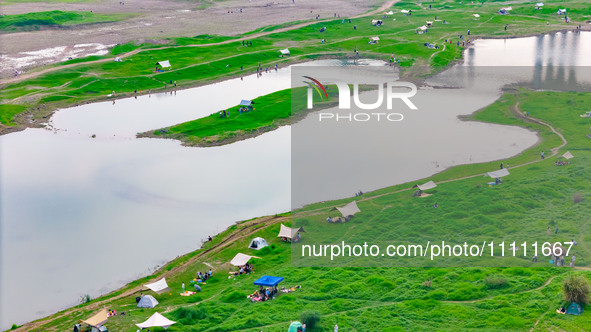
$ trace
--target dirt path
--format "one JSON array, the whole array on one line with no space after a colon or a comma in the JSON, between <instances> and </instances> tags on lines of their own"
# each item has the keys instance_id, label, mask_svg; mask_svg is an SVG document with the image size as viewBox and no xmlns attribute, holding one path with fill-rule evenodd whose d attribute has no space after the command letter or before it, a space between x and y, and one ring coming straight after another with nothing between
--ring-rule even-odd
<instances>
[{"instance_id":1,"label":"dirt path","mask_svg":"<svg viewBox=\"0 0 591 332\"><path fill-rule=\"evenodd\" d=\"M327 18L329 19L315 20L301 23L267 32L261 32L238 38L215 43L172 46L158 48L158 50L188 47L205 47L218 45L222 45L235 42L240 42L247 39L252 39L269 35L297 29L321 22L333 21L336 18ZM27 73L14 77L0 80L0 86L20 82L27 79L35 78L41 75L52 72L84 65L103 63L113 61L115 55L106 59L71 64L48 68L41 70ZM359 18L374 15L386 10L400 0L389 0L376 9L365 13L350 17L351 18ZM144 51L149 51L145 49L138 49L122 54L116 56L123 59Z\"/></svg>"}]
</instances>

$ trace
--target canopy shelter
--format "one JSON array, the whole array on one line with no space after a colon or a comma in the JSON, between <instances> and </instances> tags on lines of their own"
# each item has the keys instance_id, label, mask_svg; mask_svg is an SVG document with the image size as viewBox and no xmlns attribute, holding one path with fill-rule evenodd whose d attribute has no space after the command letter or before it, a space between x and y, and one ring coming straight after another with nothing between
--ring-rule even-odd
<instances>
[{"instance_id":1,"label":"canopy shelter","mask_svg":"<svg viewBox=\"0 0 591 332\"><path fill-rule=\"evenodd\" d=\"M342 215L345 218L354 216L356 213L361 212L356 203L356 201L352 201L343 207L335 207L334 209L338 210Z\"/></svg>"},{"instance_id":2,"label":"canopy shelter","mask_svg":"<svg viewBox=\"0 0 591 332\"><path fill-rule=\"evenodd\" d=\"M369 44L377 44L379 42L380 38L376 36L374 37L370 37L369 40Z\"/></svg>"},{"instance_id":3,"label":"canopy shelter","mask_svg":"<svg viewBox=\"0 0 591 332\"><path fill-rule=\"evenodd\" d=\"M155 63L158 65L159 65L163 68L167 68L171 67L169 60L165 60L167 61L162 61Z\"/></svg>"},{"instance_id":4,"label":"canopy shelter","mask_svg":"<svg viewBox=\"0 0 591 332\"><path fill-rule=\"evenodd\" d=\"M379 19L375 20L372 20L372 25L375 26L379 26L383 25L383 21Z\"/></svg>"},{"instance_id":5,"label":"canopy shelter","mask_svg":"<svg viewBox=\"0 0 591 332\"><path fill-rule=\"evenodd\" d=\"M410 10L406 10L402 9L401 12L401 13L406 14L410 13L412 11Z\"/></svg>"},{"instance_id":6,"label":"canopy shelter","mask_svg":"<svg viewBox=\"0 0 591 332\"><path fill-rule=\"evenodd\" d=\"M298 233L306 231L302 228L304 227L295 228L291 228L281 224L280 232L279 233L277 237L284 237L290 239L292 239L296 237Z\"/></svg>"},{"instance_id":7,"label":"canopy shelter","mask_svg":"<svg viewBox=\"0 0 591 332\"><path fill-rule=\"evenodd\" d=\"M234 266L243 266L247 264L251 258L259 258L259 257L247 255L245 254L239 253L231 260L230 264Z\"/></svg>"},{"instance_id":8,"label":"canopy shelter","mask_svg":"<svg viewBox=\"0 0 591 332\"><path fill-rule=\"evenodd\" d=\"M567 10L565 9L558 9L557 13L555 14L559 15L563 15L567 13Z\"/></svg>"},{"instance_id":9,"label":"canopy shelter","mask_svg":"<svg viewBox=\"0 0 591 332\"><path fill-rule=\"evenodd\" d=\"M564 157L566 159L571 159L575 157L569 152L571 151L567 151L562 157Z\"/></svg>"},{"instance_id":10,"label":"canopy shelter","mask_svg":"<svg viewBox=\"0 0 591 332\"><path fill-rule=\"evenodd\" d=\"M281 56L289 56L290 54L290 52L288 48L284 49L278 51L281 53Z\"/></svg>"},{"instance_id":11,"label":"canopy shelter","mask_svg":"<svg viewBox=\"0 0 591 332\"><path fill-rule=\"evenodd\" d=\"M251 242L248 248L258 250L262 249L264 247L268 246L268 244L265 239L260 237L255 237Z\"/></svg>"},{"instance_id":12,"label":"canopy shelter","mask_svg":"<svg viewBox=\"0 0 591 332\"><path fill-rule=\"evenodd\" d=\"M390 12L385 12L385 15L392 15L395 13L392 11L388 11Z\"/></svg>"},{"instance_id":13,"label":"canopy shelter","mask_svg":"<svg viewBox=\"0 0 591 332\"><path fill-rule=\"evenodd\" d=\"M426 190L432 189L436 187L437 185L432 181L430 181L424 184L420 185L417 184L415 187L416 187L423 191Z\"/></svg>"},{"instance_id":14,"label":"canopy shelter","mask_svg":"<svg viewBox=\"0 0 591 332\"><path fill-rule=\"evenodd\" d=\"M250 100L241 100L240 104L238 105L241 106L248 107L252 106L253 102Z\"/></svg>"},{"instance_id":15,"label":"canopy shelter","mask_svg":"<svg viewBox=\"0 0 591 332\"><path fill-rule=\"evenodd\" d=\"M480 15L478 14L473 14L472 16L476 18L480 18Z\"/></svg>"},{"instance_id":16,"label":"canopy shelter","mask_svg":"<svg viewBox=\"0 0 591 332\"><path fill-rule=\"evenodd\" d=\"M98 328L106 323L108 319L107 311L106 309L102 309L101 311L88 319L83 321L83 323L85 323L93 327L94 327Z\"/></svg>"},{"instance_id":17,"label":"canopy shelter","mask_svg":"<svg viewBox=\"0 0 591 332\"><path fill-rule=\"evenodd\" d=\"M501 8L498 12L499 14L504 15L508 15L512 9L512 7L505 7Z\"/></svg>"},{"instance_id":18,"label":"canopy shelter","mask_svg":"<svg viewBox=\"0 0 591 332\"><path fill-rule=\"evenodd\" d=\"M152 296L150 295L143 295L137 305L138 308L153 308L160 303Z\"/></svg>"},{"instance_id":19,"label":"canopy shelter","mask_svg":"<svg viewBox=\"0 0 591 332\"><path fill-rule=\"evenodd\" d=\"M298 328L299 329L301 330L303 326L301 322L297 321L295 321L291 323L288 329L288 332L298 332Z\"/></svg>"},{"instance_id":20,"label":"canopy shelter","mask_svg":"<svg viewBox=\"0 0 591 332\"><path fill-rule=\"evenodd\" d=\"M144 285L144 289L149 289L159 294L163 293L169 290L171 290L170 289L166 282L165 278L163 278L153 283Z\"/></svg>"},{"instance_id":21,"label":"canopy shelter","mask_svg":"<svg viewBox=\"0 0 591 332\"><path fill-rule=\"evenodd\" d=\"M428 29L426 25L422 25L424 26L421 26L416 29L417 31L424 32Z\"/></svg>"},{"instance_id":22,"label":"canopy shelter","mask_svg":"<svg viewBox=\"0 0 591 332\"><path fill-rule=\"evenodd\" d=\"M152 316L145 321L141 323L135 325L139 327L140 329L154 327L162 327L166 329L177 322L168 319L157 312L155 312Z\"/></svg>"},{"instance_id":23,"label":"canopy shelter","mask_svg":"<svg viewBox=\"0 0 591 332\"><path fill-rule=\"evenodd\" d=\"M431 21L426 21L426 25L429 27L431 27L433 24L433 22Z\"/></svg>"},{"instance_id":24,"label":"canopy shelter","mask_svg":"<svg viewBox=\"0 0 591 332\"><path fill-rule=\"evenodd\" d=\"M255 285L269 287L273 287L275 286L284 280L284 278L282 277L268 276L263 276L255 281L254 284Z\"/></svg>"},{"instance_id":25,"label":"canopy shelter","mask_svg":"<svg viewBox=\"0 0 591 332\"><path fill-rule=\"evenodd\" d=\"M539 2L535 4L537 5L535 6L540 7L544 6L544 3L543 2Z\"/></svg>"},{"instance_id":26,"label":"canopy shelter","mask_svg":"<svg viewBox=\"0 0 591 332\"><path fill-rule=\"evenodd\" d=\"M505 176L510 175L509 170L505 168L495 171L486 173L485 176L488 176L492 178L500 178Z\"/></svg>"},{"instance_id":27,"label":"canopy shelter","mask_svg":"<svg viewBox=\"0 0 591 332\"><path fill-rule=\"evenodd\" d=\"M571 303L566 310L565 314L578 315L582 315L580 314L584 311L583 310L582 306L576 303Z\"/></svg>"}]
</instances>

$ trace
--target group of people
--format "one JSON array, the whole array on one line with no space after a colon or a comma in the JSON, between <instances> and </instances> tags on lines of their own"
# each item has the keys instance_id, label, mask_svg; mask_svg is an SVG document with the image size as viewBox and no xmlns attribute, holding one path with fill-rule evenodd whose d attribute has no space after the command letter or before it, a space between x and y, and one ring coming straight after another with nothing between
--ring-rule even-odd
<instances>
[{"instance_id":1,"label":"group of people","mask_svg":"<svg viewBox=\"0 0 591 332\"><path fill-rule=\"evenodd\" d=\"M213 275L213 271L211 269L207 272L203 272L203 273L199 271L197 273L197 282L204 282L208 280Z\"/></svg>"},{"instance_id":2,"label":"group of people","mask_svg":"<svg viewBox=\"0 0 591 332\"><path fill-rule=\"evenodd\" d=\"M253 271L253 267L252 264L248 263L247 264L239 267L239 271L238 273L239 275L244 274L248 274Z\"/></svg>"}]
</instances>

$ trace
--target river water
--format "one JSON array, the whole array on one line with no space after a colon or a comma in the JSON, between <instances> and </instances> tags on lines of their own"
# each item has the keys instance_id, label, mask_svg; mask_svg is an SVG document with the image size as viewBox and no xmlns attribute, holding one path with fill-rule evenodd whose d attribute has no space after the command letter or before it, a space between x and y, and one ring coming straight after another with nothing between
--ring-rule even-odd
<instances>
[{"instance_id":1,"label":"river water","mask_svg":"<svg viewBox=\"0 0 591 332\"><path fill-rule=\"evenodd\" d=\"M257 137L225 146L210 148L183 147L176 140L136 139L135 134L208 115L239 103L240 99L250 99L290 87L290 69L286 68L258 77L250 76L168 94L157 94L80 106L58 111L52 118L47 129L30 129L0 137L0 241L0 328L42 317L77 303L82 295L100 296L150 272L157 266L177 256L198 248L206 237L219 232L239 220L286 211L291 208L291 128L284 127ZM399 169L399 176L377 183L364 182L363 178L314 198L321 200L351 195L350 188L374 189L425 177L450 165L509 157L534 144L538 138L532 133L519 128L459 122L456 115L470 113L494 100L500 85L494 85L483 99L476 97L462 109L438 115L440 135L446 135L446 128L453 128L458 145L465 141L464 134L480 133L481 139L493 141L490 149L483 151L480 144L466 144L461 148L438 144L439 153L423 151L424 159L413 160L412 169ZM479 40L467 51L464 66L508 65L519 59L519 65L540 66L589 65L591 50L591 33L560 33L545 36L505 40ZM411 158L417 147L410 146L403 152ZM409 121L402 134L413 130ZM430 84L441 84L436 76Z\"/></svg>"}]
</instances>

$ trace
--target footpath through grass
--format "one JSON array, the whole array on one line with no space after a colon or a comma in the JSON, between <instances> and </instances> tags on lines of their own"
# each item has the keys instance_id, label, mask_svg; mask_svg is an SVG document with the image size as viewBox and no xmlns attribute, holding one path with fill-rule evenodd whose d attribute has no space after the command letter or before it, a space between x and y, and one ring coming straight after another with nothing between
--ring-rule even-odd
<instances>
[{"instance_id":1,"label":"footpath through grass","mask_svg":"<svg viewBox=\"0 0 591 332\"><path fill-rule=\"evenodd\" d=\"M285 217L266 217L233 226L199 250L170 263L153 276L137 280L122 290L74 310L66 311L26 329L32 331L69 330L77 320L87 318L101 308L116 309L126 315L109 318L107 325L113 331L136 331L134 324L143 321L156 311L177 322L168 331L285 331L292 320L298 320L303 310L315 310L321 314L320 330L329 330L337 323L342 331L439 330L475 329L527 331L535 326L537 330L587 331L591 329L591 310L586 309L581 316L559 315L554 310L562 305L561 283L569 272L591 277L589 271L550 266L547 258L540 256L537 263L530 263L531 258L520 258L520 263L530 267L344 267L340 268L292 267L290 263L291 247L276 237L281 223L289 223ZM302 234L304 243L318 242L317 236L328 234L323 229L328 227L335 238L327 238L327 242L345 238L350 242L389 237L395 240L418 239L425 234L435 234L448 241L506 240L533 241L578 241L575 251L578 267L591 265L591 140L585 136L591 133L591 119L578 116L588 111L591 95L579 93L536 92L520 90L505 95L497 102L473 115L475 120L524 126L538 131L542 139L539 145L509 160L511 175L505 178L503 184L489 189L486 178L470 176L498 168L498 162L456 167L425 180L435 180L439 184L431 197L414 199L408 189L415 183L389 187L357 198L361 212L346 224L328 224L324 221L330 209L352 199L315 204L298 211L294 224L306 226L307 232ZM155 309L136 309L133 295L121 297L117 295L165 275L173 291L155 296L160 303ZM301 289L289 294L281 294L273 301L252 303L245 298L257 288L251 283L263 275L283 276L285 287L299 285ZM540 161L539 153L542 149L548 153L563 142L547 127L528 120L517 113L517 103L520 111L553 126L568 142L557 154L571 151L575 156L569 166L554 166L555 156ZM228 263L237 252L255 255L262 259L254 259L255 274L228 278L227 272L235 269ZM207 271L210 265L214 267L214 276L195 296L179 297L182 281L189 287L197 271ZM246 249L250 240L257 236L265 238L271 246L258 251ZM561 228L558 234L546 235L546 227ZM439 202L439 209L431 208L434 202ZM516 166L529 162L535 162L521 167Z\"/></svg>"},{"instance_id":2,"label":"footpath through grass","mask_svg":"<svg viewBox=\"0 0 591 332\"><path fill-rule=\"evenodd\" d=\"M134 90L142 92L164 90L167 82L176 81L181 88L204 84L221 79L255 73L259 63L264 67L283 66L296 62L328 57L350 58L358 56L362 58L374 58L387 61L394 56L400 66L422 68L442 68L460 59L465 40L483 37L510 37L536 34L570 28L588 19L589 4L583 0L561 1L546 1L543 10L535 10L532 3L511 3L513 10L510 15L500 15L496 12L504 2L474 2L447 0L434 2L399 2L391 8L395 15L385 17L381 14L352 19L333 19L267 35L246 34L235 41L229 37L198 36L192 39L184 38L173 40L171 45L143 45L139 52L123 58L122 62L109 61L81 63L74 67L66 67L19 82L4 84L0 103L22 105L33 114L32 121L43 122L42 118L54 109L88 101L103 100L111 91L116 91L118 97L131 96ZM169 60L173 68L165 72L155 72L155 62ZM565 23L563 17L555 14L558 8L568 7L571 23ZM426 21L434 21L434 25L424 34L415 33L418 27L424 25ZM291 57L279 57L279 49L290 48ZM441 49L430 49L423 45L427 42L441 45ZM372 26L371 21L379 18L384 20L384 26ZM380 36L379 44L368 44L369 37ZM27 121L17 116L15 122L28 126ZM412 16L403 16L401 9L412 10ZM44 103L48 104L45 109L38 106ZM412 75L423 75L429 73L419 72ZM507 23L511 27L507 30L503 29ZM325 32L319 32L323 26L327 28ZM472 32L469 38L466 34L468 29ZM463 34L465 38L459 39L458 34ZM270 27L264 31L278 30ZM480 14L478 19L472 14Z\"/></svg>"}]
</instances>

